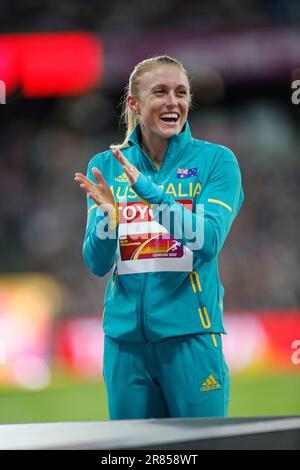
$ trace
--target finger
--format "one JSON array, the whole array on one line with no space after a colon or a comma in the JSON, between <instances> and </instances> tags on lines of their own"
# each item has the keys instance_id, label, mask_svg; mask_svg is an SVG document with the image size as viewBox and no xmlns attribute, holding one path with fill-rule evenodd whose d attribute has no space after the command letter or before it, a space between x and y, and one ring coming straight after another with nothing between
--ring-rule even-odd
<instances>
[{"instance_id":1,"label":"finger","mask_svg":"<svg viewBox=\"0 0 300 470\"><path fill-rule=\"evenodd\" d=\"M102 200L95 194L90 192L87 192L87 197L92 200L98 205L102 204Z\"/></svg>"},{"instance_id":2,"label":"finger","mask_svg":"<svg viewBox=\"0 0 300 470\"><path fill-rule=\"evenodd\" d=\"M88 198L94 200L92 201L96 202L95 199L95 195L89 192L87 192L87 196Z\"/></svg>"},{"instance_id":3,"label":"finger","mask_svg":"<svg viewBox=\"0 0 300 470\"><path fill-rule=\"evenodd\" d=\"M88 179L85 175L78 173L76 175L75 173L74 179L76 182L80 182L88 184L92 184L92 181Z\"/></svg>"},{"instance_id":4,"label":"finger","mask_svg":"<svg viewBox=\"0 0 300 470\"><path fill-rule=\"evenodd\" d=\"M121 164L123 167L129 164L128 160L119 149L114 149L112 152L113 154Z\"/></svg>"},{"instance_id":5,"label":"finger","mask_svg":"<svg viewBox=\"0 0 300 470\"><path fill-rule=\"evenodd\" d=\"M80 173L75 173L74 178L74 180L78 181L81 180L88 180L88 179L84 174Z\"/></svg>"},{"instance_id":6,"label":"finger","mask_svg":"<svg viewBox=\"0 0 300 470\"><path fill-rule=\"evenodd\" d=\"M101 200L99 197L99 195L93 191L93 188L86 186L88 185L82 184L80 186L86 193L87 197L94 200L97 204L100 204Z\"/></svg>"},{"instance_id":7,"label":"finger","mask_svg":"<svg viewBox=\"0 0 300 470\"><path fill-rule=\"evenodd\" d=\"M74 178L76 182L80 184L80 186L84 189L82 185L83 185L89 190L91 190L93 185L93 183L91 183L91 181L86 178L76 177Z\"/></svg>"},{"instance_id":8,"label":"finger","mask_svg":"<svg viewBox=\"0 0 300 470\"><path fill-rule=\"evenodd\" d=\"M140 172L139 171L136 167L129 162L129 161L122 153L119 149L114 149L112 152L113 154L121 164L126 174L129 178L129 180L131 184L135 182Z\"/></svg>"},{"instance_id":9,"label":"finger","mask_svg":"<svg viewBox=\"0 0 300 470\"><path fill-rule=\"evenodd\" d=\"M88 186L84 184L80 184L80 187L87 192L89 192L90 188L88 188Z\"/></svg>"},{"instance_id":10,"label":"finger","mask_svg":"<svg viewBox=\"0 0 300 470\"><path fill-rule=\"evenodd\" d=\"M94 167L92 168L92 172L94 176L98 183L102 184L106 184L106 183L102 174L98 168Z\"/></svg>"}]
</instances>

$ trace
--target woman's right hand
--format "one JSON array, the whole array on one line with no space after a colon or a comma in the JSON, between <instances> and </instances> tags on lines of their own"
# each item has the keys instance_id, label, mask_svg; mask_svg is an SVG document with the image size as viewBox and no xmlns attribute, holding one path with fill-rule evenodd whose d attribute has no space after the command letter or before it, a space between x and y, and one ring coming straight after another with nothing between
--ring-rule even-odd
<instances>
[{"instance_id":1,"label":"woman's right hand","mask_svg":"<svg viewBox=\"0 0 300 470\"><path fill-rule=\"evenodd\" d=\"M74 179L87 194L87 196L95 202L105 212L106 210L109 214L116 209L116 202L114 197L110 189L101 173L98 168L94 167L92 170L93 175L98 183L98 185L89 179L83 174L79 172L75 173Z\"/></svg>"}]
</instances>

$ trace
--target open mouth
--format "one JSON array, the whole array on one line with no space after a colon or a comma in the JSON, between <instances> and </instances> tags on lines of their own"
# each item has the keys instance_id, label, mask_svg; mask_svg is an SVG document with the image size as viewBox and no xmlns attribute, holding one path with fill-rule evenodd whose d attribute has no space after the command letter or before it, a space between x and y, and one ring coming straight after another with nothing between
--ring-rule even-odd
<instances>
[{"instance_id":1,"label":"open mouth","mask_svg":"<svg viewBox=\"0 0 300 470\"><path fill-rule=\"evenodd\" d=\"M163 122L168 123L176 123L179 119L179 114L177 113L173 113L174 112L170 113L165 113L161 115L160 114L160 118Z\"/></svg>"}]
</instances>

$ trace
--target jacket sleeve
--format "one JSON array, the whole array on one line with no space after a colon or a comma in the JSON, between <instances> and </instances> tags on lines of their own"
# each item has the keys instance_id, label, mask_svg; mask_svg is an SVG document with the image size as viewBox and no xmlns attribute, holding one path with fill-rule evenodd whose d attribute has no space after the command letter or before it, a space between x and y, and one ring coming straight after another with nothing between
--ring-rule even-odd
<instances>
[{"instance_id":1,"label":"jacket sleeve","mask_svg":"<svg viewBox=\"0 0 300 470\"><path fill-rule=\"evenodd\" d=\"M93 274L100 276L104 276L111 268L114 262L117 246L117 238L118 225L115 229L110 229L108 214L101 212L97 205L91 199L87 198L87 217L86 230L83 243L83 256L89 268ZM87 177L91 180L97 183L91 171L93 167L98 166L91 161L88 166Z\"/></svg>"},{"instance_id":2,"label":"jacket sleeve","mask_svg":"<svg viewBox=\"0 0 300 470\"><path fill-rule=\"evenodd\" d=\"M240 170L234 154L225 147L222 153L210 175L206 184L197 201L193 212L174 200L173 196L165 194L159 186L154 184L148 179L142 184L136 185L139 181L132 187L143 199L154 204L153 209L154 219L167 228L170 235L185 245L204 261L211 259L219 253L228 234L232 223L239 211L244 197L241 182ZM169 216L164 217L168 211ZM151 191L150 185L154 186Z\"/></svg>"}]
</instances>

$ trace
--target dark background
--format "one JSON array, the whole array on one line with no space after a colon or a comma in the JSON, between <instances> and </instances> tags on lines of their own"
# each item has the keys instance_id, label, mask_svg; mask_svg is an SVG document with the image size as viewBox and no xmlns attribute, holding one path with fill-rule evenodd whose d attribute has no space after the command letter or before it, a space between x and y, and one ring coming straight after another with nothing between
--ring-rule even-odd
<instances>
[{"instance_id":1,"label":"dark background","mask_svg":"<svg viewBox=\"0 0 300 470\"><path fill-rule=\"evenodd\" d=\"M111 143L123 140L123 131L119 124L120 109L119 104L128 77L135 63L153 53L169 53L182 60L191 75L194 91L194 101L189 120L195 138L213 141L230 147L237 156L242 171L245 201L239 216L234 224L220 256L220 271L225 290L225 310L294 308L299 306L299 116L299 108L291 103L291 83L296 64L286 59L286 48L276 45L273 38L295 33L295 40L290 39L290 46L299 49L300 4L296 1L183 1L177 0L142 2L64 0L53 2L21 1L2 1L0 7L0 32L5 33L86 30L102 38L104 45L104 81L93 90L81 96L64 98L24 99L20 90L7 98L7 104L0 108L0 217L1 273L32 272L50 273L66 287L69 293L62 315L94 314L100 311L106 280L94 277L85 266L81 253L86 217L86 203L84 195L73 181L74 171L85 171L90 158L96 153L106 150ZM212 64L206 69L196 46L202 51L207 48L218 56L222 38L231 36L231 47L220 52L224 73ZM251 36L257 44L263 37L262 54L251 52ZM273 50L276 55L277 67L269 67L268 60ZM235 67L233 53L243 37ZM189 41L194 45L183 51L179 47ZM247 74L247 52L252 66Z\"/></svg>"}]
</instances>

